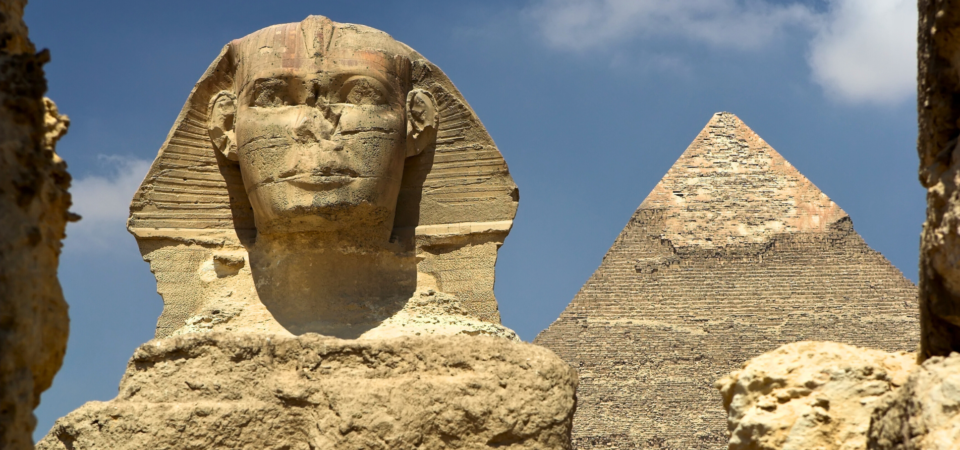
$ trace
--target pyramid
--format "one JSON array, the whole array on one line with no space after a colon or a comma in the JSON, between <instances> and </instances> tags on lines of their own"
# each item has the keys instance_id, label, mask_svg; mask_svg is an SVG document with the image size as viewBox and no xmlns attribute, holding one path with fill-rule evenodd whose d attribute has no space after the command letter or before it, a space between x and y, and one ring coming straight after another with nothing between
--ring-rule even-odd
<instances>
[{"instance_id":1,"label":"pyramid","mask_svg":"<svg viewBox=\"0 0 960 450\"><path fill-rule=\"evenodd\" d=\"M918 340L917 288L880 253L872 250L854 230L849 216L732 113L717 113L638 208L597 269L557 320L533 341L548 348L579 370L580 382L573 434L577 449L726 449L728 437L720 396L712 383L749 359L788 343L803 340L827 340L894 351L915 351Z\"/></svg>"}]
</instances>

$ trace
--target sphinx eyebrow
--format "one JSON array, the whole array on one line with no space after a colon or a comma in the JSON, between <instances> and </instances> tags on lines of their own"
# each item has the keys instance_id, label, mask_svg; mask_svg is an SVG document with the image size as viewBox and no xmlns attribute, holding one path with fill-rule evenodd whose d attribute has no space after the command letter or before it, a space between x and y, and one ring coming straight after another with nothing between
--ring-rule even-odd
<instances>
[{"instance_id":1,"label":"sphinx eyebrow","mask_svg":"<svg viewBox=\"0 0 960 450\"><path fill-rule=\"evenodd\" d=\"M266 81L276 80L285 84L292 78L300 78L295 76L289 76L277 75L275 76L263 76L255 78L252 80L247 80L242 84L240 86L237 91L238 94L243 94L251 86L255 87Z\"/></svg>"}]
</instances>

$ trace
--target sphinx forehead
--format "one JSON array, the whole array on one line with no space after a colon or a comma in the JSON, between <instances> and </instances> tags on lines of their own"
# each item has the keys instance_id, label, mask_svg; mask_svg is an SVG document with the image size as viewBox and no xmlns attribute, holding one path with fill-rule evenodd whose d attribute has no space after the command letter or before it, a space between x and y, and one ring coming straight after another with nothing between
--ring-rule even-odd
<instances>
[{"instance_id":1,"label":"sphinx forehead","mask_svg":"<svg viewBox=\"0 0 960 450\"><path fill-rule=\"evenodd\" d=\"M322 60L340 60L349 64L359 64L401 80L406 78L411 51L407 46L397 41L387 33L366 26L334 22L323 16L311 16L301 22L276 25L265 28L230 43L237 61L237 76L242 84L257 74L267 71L309 69Z\"/></svg>"},{"instance_id":2,"label":"sphinx forehead","mask_svg":"<svg viewBox=\"0 0 960 450\"><path fill-rule=\"evenodd\" d=\"M394 56L410 57L410 49L385 32L366 26L347 23L339 23L322 16L309 16L305 21L270 26L233 41L231 45L239 52L237 56L247 59L260 59L300 57L300 58L330 56L358 51L377 52L389 57Z\"/></svg>"}]
</instances>

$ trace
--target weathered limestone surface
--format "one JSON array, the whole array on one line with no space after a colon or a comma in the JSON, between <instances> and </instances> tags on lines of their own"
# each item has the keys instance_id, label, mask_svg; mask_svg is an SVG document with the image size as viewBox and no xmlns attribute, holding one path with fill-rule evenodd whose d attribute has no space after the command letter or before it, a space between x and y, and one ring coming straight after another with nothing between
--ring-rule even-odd
<instances>
[{"instance_id":1,"label":"weathered limestone surface","mask_svg":"<svg viewBox=\"0 0 960 450\"><path fill-rule=\"evenodd\" d=\"M873 412L867 448L871 450L943 450L956 449L960 443L960 354L955 353L947 357L932 357L923 362L921 366L912 372L904 386L881 400Z\"/></svg>"},{"instance_id":2,"label":"weathered limestone surface","mask_svg":"<svg viewBox=\"0 0 960 450\"><path fill-rule=\"evenodd\" d=\"M861 450L866 448L867 432L871 422L871 413L882 403L881 398L905 384L910 371L916 367L916 354L903 352L892 353L829 342L806 341L786 345L748 361L743 368L721 379L716 385L720 389L730 432L729 450Z\"/></svg>"},{"instance_id":3,"label":"weathered limestone surface","mask_svg":"<svg viewBox=\"0 0 960 450\"><path fill-rule=\"evenodd\" d=\"M41 393L49 387L61 365L67 341L68 327L67 308L57 278L58 259L67 221L70 197L67 191L70 181L65 164L54 152L55 143L66 131L68 119L58 114L53 102L43 98L46 84L42 67L49 59L48 51L37 52L28 38L26 25L22 22L24 0L0 1L0 153L0 448L15 450L32 448L32 435L36 422L32 411L39 403Z\"/></svg>"},{"instance_id":4,"label":"weathered limestone surface","mask_svg":"<svg viewBox=\"0 0 960 450\"><path fill-rule=\"evenodd\" d=\"M58 421L38 449L412 449L569 449L577 380L577 373L548 349L519 342L514 332L501 326L492 288L496 252L511 227L518 194L498 150L458 92L440 70L405 45L378 30L312 16L301 22L269 27L228 44L196 85L132 204L128 225L156 276L165 304L155 339L136 350L114 401L89 403Z\"/></svg>"},{"instance_id":5,"label":"weathered limestone surface","mask_svg":"<svg viewBox=\"0 0 960 450\"><path fill-rule=\"evenodd\" d=\"M580 384L573 436L577 448L725 448L728 440L725 417L713 382L750 359L788 343L804 340L827 340L888 351L914 351L918 340L916 287L855 232L849 216L731 113L718 113L713 118L637 210L598 268L560 317L534 341L553 350L579 370Z\"/></svg>"},{"instance_id":6,"label":"weathered limestone surface","mask_svg":"<svg viewBox=\"0 0 960 450\"><path fill-rule=\"evenodd\" d=\"M355 339L400 313L410 299L432 290L453 298L474 320L499 326L499 312L493 292L496 253L512 226L519 194L500 152L462 95L438 67L384 32L360 25L339 23L313 15L302 22L272 26L227 44L195 86L131 205L128 225L157 279L164 305L155 336L170 336L188 324L209 320L213 329L299 334L309 332ZM466 324L460 330L473 333L477 328Z\"/></svg>"},{"instance_id":7,"label":"weathered limestone surface","mask_svg":"<svg viewBox=\"0 0 960 450\"><path fill-rule=\"evenodd\" d=\"M108 402L91 402L58 421L36 449L210 449L357 449L410 450L499 448L522 449L570 449L569 435L575 403L576 372L551 352L538 346L491 337L449 336L413 337L385 340L341 340L309 334L295 338L217 332L193 334L150 341L139 348L130 361L117 398Z\"/></svg>"},{"instance_id":8,"label":"weathered limestone surface","mask_svg":"<svg viewBox=\"0 0 960 450\"><path fill-rule=\"evenodd\" d=\"M920 0L919 5L918 58L919 62L918 85L918 152L920 160L919 177L922 185L927 188L927 214L921 241L919 282L921 319L921 360L936 355L945 356L954 351L960 351L960 267L957 263L957 257L960 253L960 188L960 147L957 142L960 135L960 106L954 101L960 89L960 62L956 59L960 46L960 2L949 0Z\"/></svg>"}]
</instances>

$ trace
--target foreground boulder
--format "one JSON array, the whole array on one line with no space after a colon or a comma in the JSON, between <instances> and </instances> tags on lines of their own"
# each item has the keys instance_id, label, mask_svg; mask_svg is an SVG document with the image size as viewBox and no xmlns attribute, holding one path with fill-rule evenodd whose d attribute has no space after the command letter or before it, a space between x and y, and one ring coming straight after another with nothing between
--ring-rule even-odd
<instances>
[{"instance_id":1,"label":"foreground boulder","mask_svg":"<svg viewBox=\"0 0 960 450\"><path fill-rule=\"evenodd\" d=\"M116 399L108 402L91 402L57 421L37 449L210 449L445 449L452 448L569 449L577 379L576 372L551 352L538 346L487 336L437 336L374 340L341 340L312 334L294 338L265 335L215 332L193 334L151 341L138 348L128 365Z\"/></svg>"},{"instance_id":2,"label":"foreground boulder","mask_svg":"<svg viewBox=\"0 0 960 450\"><path fill-rule=\"evenodd\" d=\"M734 372L717 382L727 414L730 433L729 450L818 449L852 450L865 448L871 414L881 402L880 398L904 384L911 369L916 367L914 354L902 352L891 353L830 342L801 342L786 345L748 361L741 370Z\"/></svg>"},{"instance_id":3,"label":"foreground boulder","mask_svg":"<svg viewBox=\"0 0 960 450\"><path fill-rule=\"evenodd\" d=\"M960 355L955 353L947 357L932 357L911 373L905 385L879 402L874 412L869 434L869 444L867 448L873 450L949 450L960 448Z\"/></svg>"}]
</instances>

